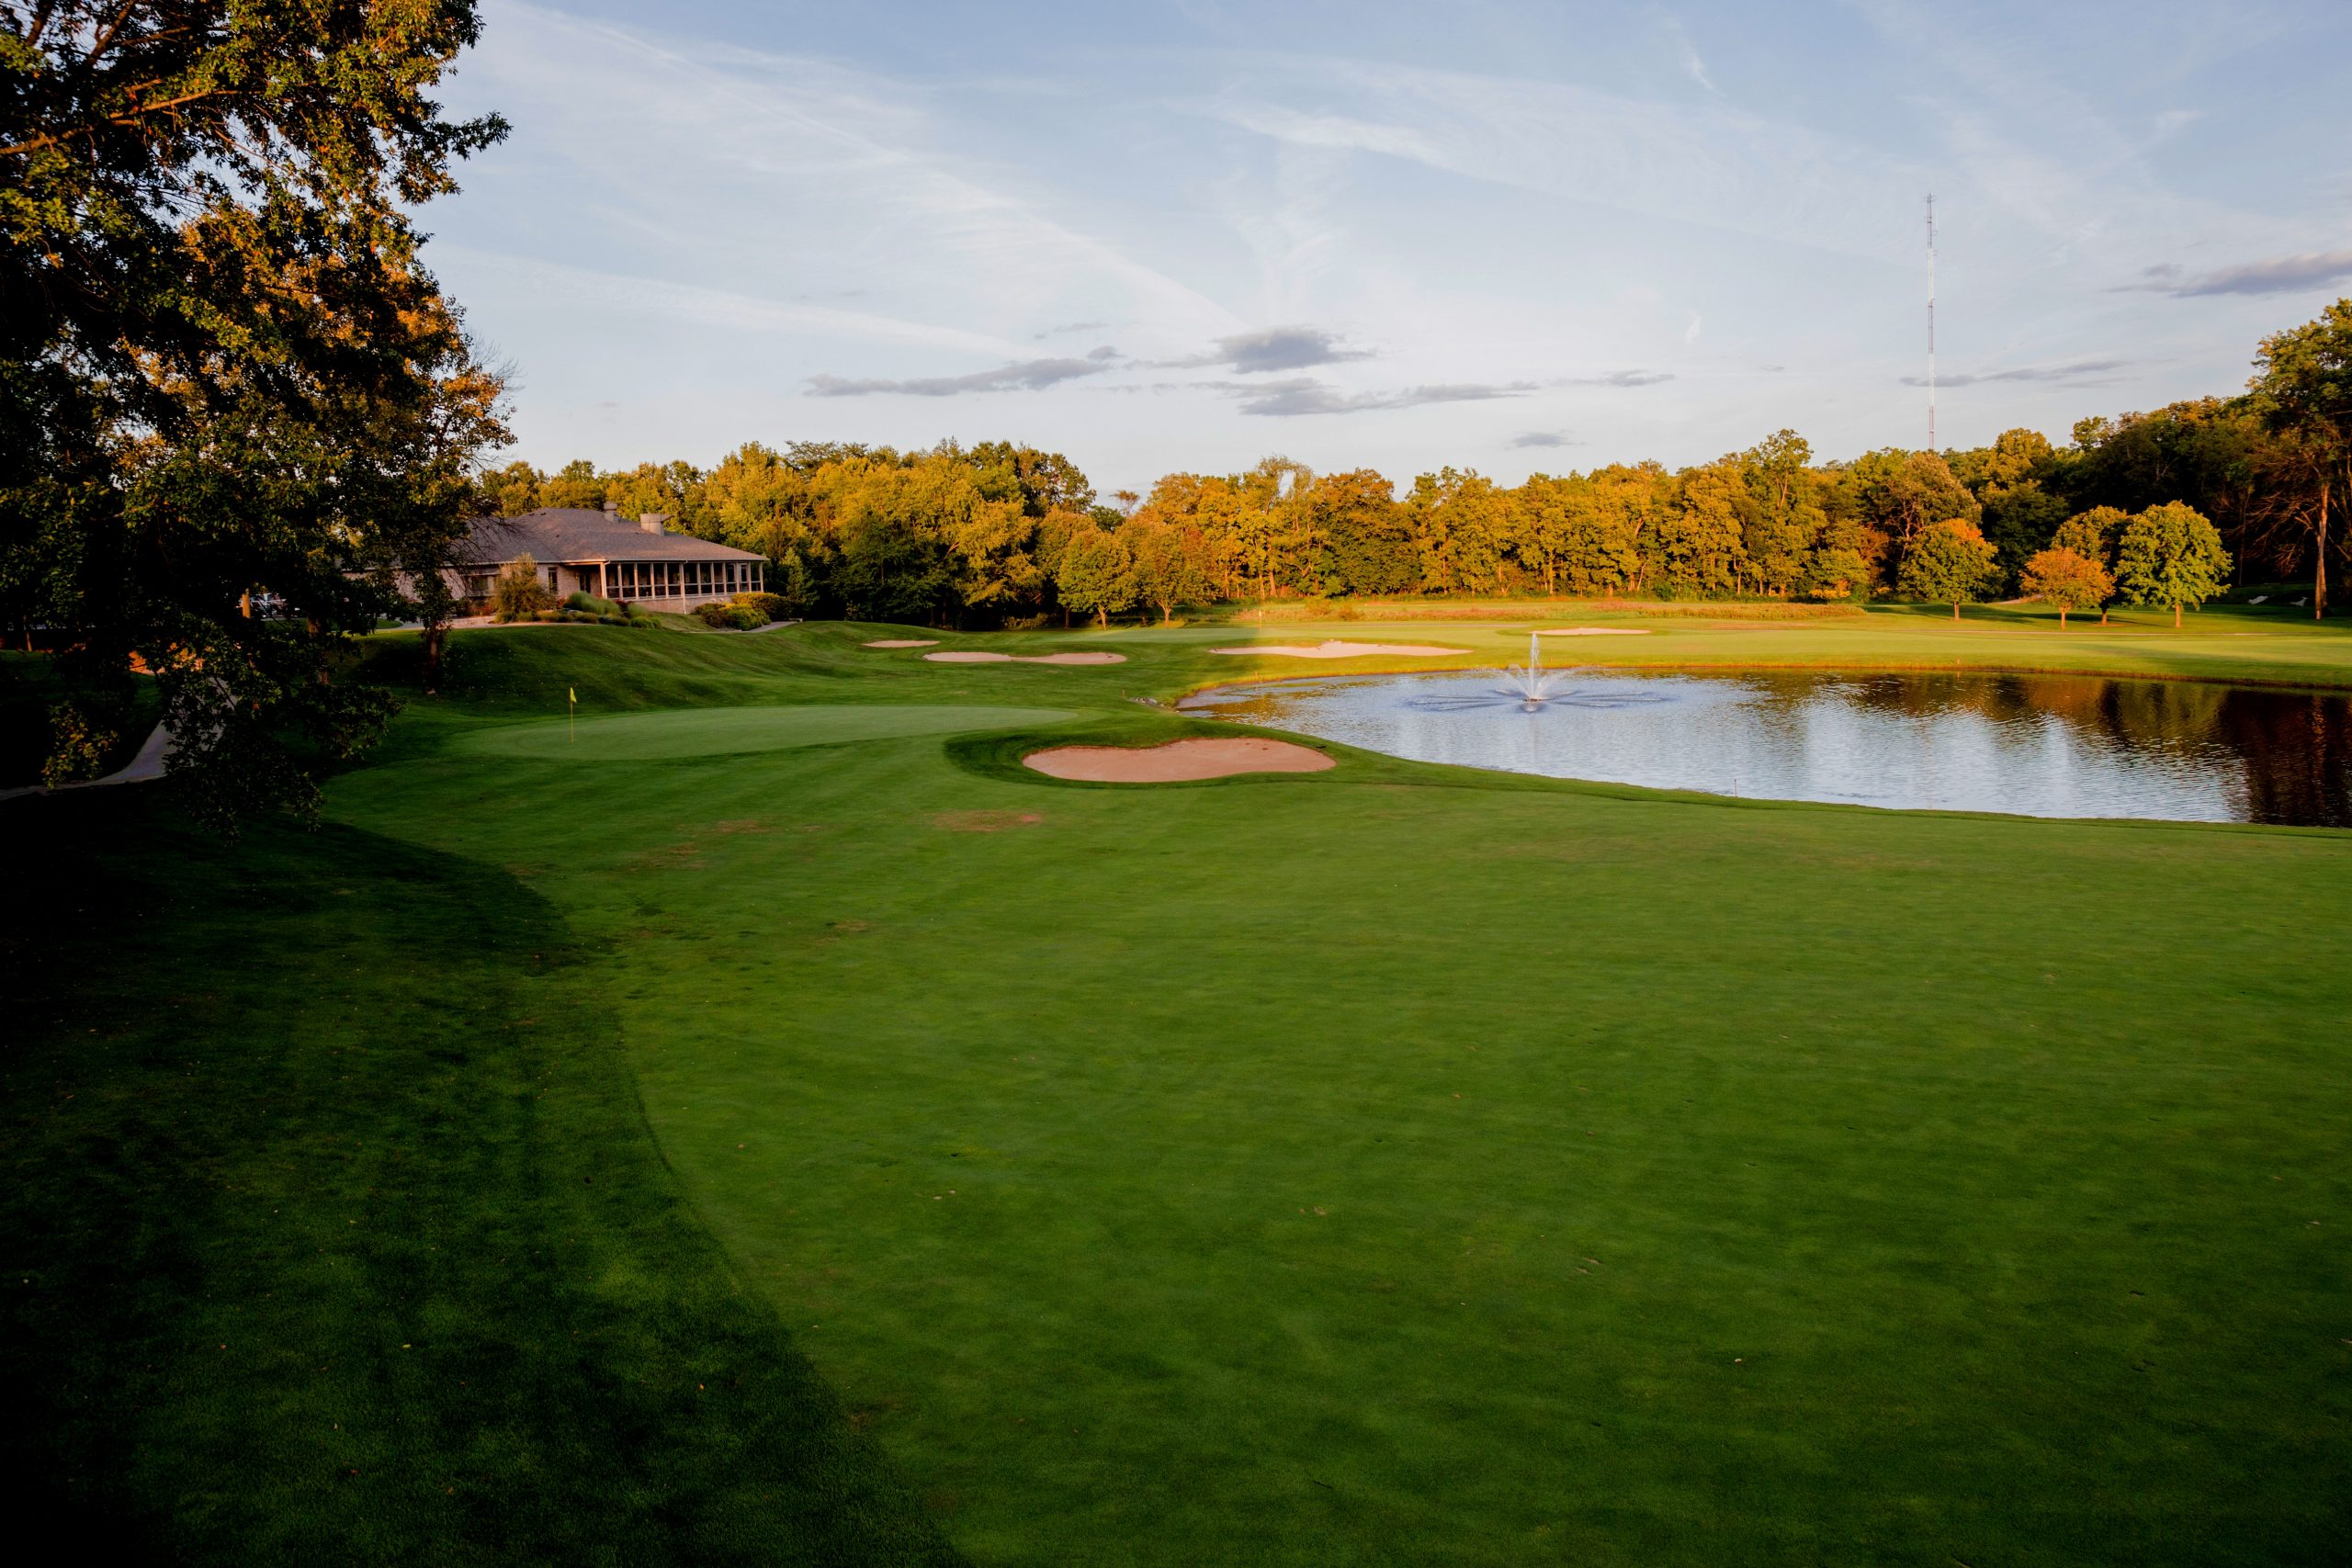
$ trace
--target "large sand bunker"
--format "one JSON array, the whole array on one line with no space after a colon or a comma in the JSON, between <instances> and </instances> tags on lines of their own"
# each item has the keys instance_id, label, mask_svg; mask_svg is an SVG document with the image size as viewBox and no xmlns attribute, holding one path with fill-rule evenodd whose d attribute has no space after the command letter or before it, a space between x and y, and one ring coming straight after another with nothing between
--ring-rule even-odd
<instances>
[{"instance_id":1,"label":"large sand bunker","mask_svg":"<svg viewBox=\"0 0 2352 1568\"><path fill-rule=\"evenodd\" d=\"M1258 645L1209 649L1215 654L1317 659L1339 659L1372 655L1397 655L1412 657L1437 657L1468 653L1469 649L1430 645L1396 645L1329 639L1317 645Z\"/></svg>"},{"instance_id":2,"label":"large sand bunker","mask_svg":"<svg viewBox=\"0 0 2352 1568\"><path fill-rule=\"evenodd\" d=\"M1190 739L1149 748L1069 746L1038 751L1023 758L1023 766L1057 778L1091 782L1150 783L1194 781L1258 773L1306 773L1328 770L1335 764L1329 755L1292 742L1255 739Z\"/></svg>"},{"instance_id":3,"label":"large sand bunker","mask_svg":"<svg viewBox=\"0 0 2352 1568\"><path fill-rule=\"evenodd\" d=\"M1126 655L1111 652L1063 652L1039 656L1019 656L989 651L948 650L922 655L929 661L962 663L1025 662L1061 665L1105 665L1125 662Z\"/></svg>"},{"instance_id":4,"label":"large sand bunker","mask_svg":"<svg viewBox=\"0 0 2352 1568\"><path fill-rule=\"evenodd\" d=\"M1650 635L1648 628L1602 627L1581 626L1574 627L1540 629L1536 635L1547 637L1605 636Z\"/></svg>"},{"instance_id":5,"label":"large sand bunker","mask_svg":"<svg viewBox=\"0 0 2352 1568\"><path fill-rule=\"evenodd\" d=\"M878 639L864 642L862 646L868 649L893 649L934 647L938 639Z\"/></svg>"}]
</instances>

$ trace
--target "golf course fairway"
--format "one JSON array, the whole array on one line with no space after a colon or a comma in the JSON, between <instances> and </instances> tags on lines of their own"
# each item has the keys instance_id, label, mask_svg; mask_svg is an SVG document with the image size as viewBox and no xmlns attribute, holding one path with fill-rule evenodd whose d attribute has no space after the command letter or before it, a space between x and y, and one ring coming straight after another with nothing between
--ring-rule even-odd
<instances>
[{"instance_id":1,"label":"golf course fairway","mask_svg":"<svg viewBox=\"0 0 2352 1568\"><path fill-rule=\"evenodd\" d=\"M273 829L246 852L141 825L138 870L107 861L101 890L202 863L155 919L216 926L265 890L223 871L245 852L279 857L305 910L242 915L241 986L299 985L364 899L451 898L473 923L354 941L382 1018L429 1000L435 1051L479 1027L571 1030L514 1081L610 1060L595 1116L517 1089L413 1105L428 1149L477 1120L536 1156L453 1249L532 1245L548 1276L676 1351L723 1317L729 1368L763 1367L756 1410L649 1348L639 1376L710 1385L579 1428L567 1487L627 1474L643 1509L768 1507L761 1533L695 1547L791 1561L1020 1563L2324 1563L2352 1531L2352 834L2317 829L2041 820L1723 800L1417 765L1317 742L1332 769L1162 785L1063 783L1020 767L1027 750L1244 732L1178 717L1163 705L1204 682L1295 672L1226 655L1232 626L986 638L868 626L810 626L750 638L576 626L460 635L446 696L413 699L385 747L331 784L317 852ZM2209 612L2186 634L1892 615L1785 626L1659 620L1611 660L2041 668L2352 684L2352 633ZM346 1348L376 1391L351 1418L428 1448L459 1442L436 1390L396 1382L408 1344ZM955 646L1118 649L1118 667L940 664L861 643L905 636ZM650 1205L602 1269L563 1261L606 1170ZM1238 636L1461 643L1485 662L1526 628L1346 624ZM778 1475L827 1475L790 1506L688 1480L782 1452ZM201 974L86 943L72 955L182 1000L211 995ZM266 1269L197 1259L182 1284L264 1312ZM40 1040L42 1095L95 1060L63 1021ZM198 1061L241 1017L193 1000L170 1049ZM169 1438L196 1457L278 1418L249 1413L241 1427L186 1419ZM153 1409L213 1397L192 1337ZM559 978L514 978L487 945L503 931L526 954L567 953ZM457 1161L416 1213L461 1215L483 1186ZM276 1446L300 1451L317 1404L288 1392ZM153 1461L148 1509L184 1507L186 1477ZM64 1115L17 1075L12 1126ZM322 868L390 857L405 882L360 883ZM146 807L74 801L74 832ZM395 1072L409 1033L376 1028L370 1059ZM378 667L399 679L414 645L385 637Z\"/></svg>"}]
</instances>

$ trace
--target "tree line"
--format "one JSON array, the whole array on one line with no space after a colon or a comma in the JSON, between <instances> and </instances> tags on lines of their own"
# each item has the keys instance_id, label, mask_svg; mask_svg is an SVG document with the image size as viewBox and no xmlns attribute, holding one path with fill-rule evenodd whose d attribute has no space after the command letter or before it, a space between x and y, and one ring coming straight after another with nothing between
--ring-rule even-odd
<instances>
[{"instance_id":1,"label":"tree line","mask_svg":"<svg viewBox=\"0 0 2352 1568\"><path fill-rule=\"evenodd\" d=\"M626 513L665 513L684 531L764 554L775 587L801 612L933 624L993 625L1248 599L1430 595L1862 599L1887 594L1955 604L2030 593L2079 610L2109 603L2192 604L2228 584L2316 578L2316 610L2324 614L2327 564L2345 552L2334 517L2352 486L2352 301L2340 301L2313 321L2264 340L2248 392L2078 422L2064 447L2030 429L2009 430L1984 447L1938 452L1889 449L1823 463L1792 429L1707 463L1671 470L1656 462L1615 464L1504 486L1473 470L1444 468L1402 486L1370 468L1324 474L1278 457L1235 475L1178 472L1106 502L1066 456L1003 441L910 451L835 443L747 444L707 471L681 460L606 472L582 460L548 474L517 461L479 478L474 504L488 514L611 503Z\"/></svg>"}]
</instances>

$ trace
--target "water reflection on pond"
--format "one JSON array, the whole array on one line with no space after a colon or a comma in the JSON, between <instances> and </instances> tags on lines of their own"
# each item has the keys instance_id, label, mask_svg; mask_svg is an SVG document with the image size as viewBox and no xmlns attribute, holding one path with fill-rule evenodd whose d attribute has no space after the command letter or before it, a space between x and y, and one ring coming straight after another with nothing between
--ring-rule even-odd
<instances>
[{"instance_id":1,"label":"water reflection on pond","mask_svg":"<svg viewBox=\"0 0 2352 1568\"><path fill-rule=\"evenodd\" d=\"M1569 698L1530 712L1512 703L1478 703L1498 684L1493 672L1317 679L1221 689L1187 701L1186 711L1297 731L1407 758L1491 769L1751 796L2064 817L2112 817L2352 827L2352 704L2346 697L2193 682L1988 674L1774 671L1693 674L1581 671L1565 683Z\"/></svg>"}]
</instances>

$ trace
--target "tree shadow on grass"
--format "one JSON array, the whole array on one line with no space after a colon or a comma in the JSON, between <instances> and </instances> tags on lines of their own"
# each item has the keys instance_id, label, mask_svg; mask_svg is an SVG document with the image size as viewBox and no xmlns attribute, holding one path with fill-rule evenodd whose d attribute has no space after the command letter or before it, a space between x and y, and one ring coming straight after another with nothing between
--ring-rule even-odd
<instances>
[{"instance_id":1,"label":"tree shadow on grass","mask_svg":"<svg viewBox=\"0 0 2352 1568\"><path fill-rule=\"evenodd\" d=\"M51 1538L167 1561L954 1562L956 1556L695 1220L648 1134L614 1029L558 918L507 874L348 828L257 825L229 846L196 836L154 793L102 792L12 805L17 880L0 924L0 971L13 1020L0 1089L6 1277L0 1292L1 1468L17 1518Z\"/></svg>"}]
</instances>

